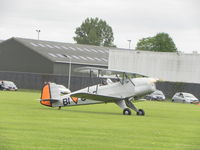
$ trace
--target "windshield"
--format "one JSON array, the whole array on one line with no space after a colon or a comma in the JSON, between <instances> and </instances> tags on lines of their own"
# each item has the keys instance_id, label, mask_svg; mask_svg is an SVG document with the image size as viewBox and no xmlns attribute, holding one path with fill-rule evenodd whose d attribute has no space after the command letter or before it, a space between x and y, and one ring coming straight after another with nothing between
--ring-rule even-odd
<instances>
[{"instance_id":1,"label":"windshield","mask_svg":"<svg viewBox=\"0 0 200 150\"><path fill-rule=\"evenodd\" d=\"M186 98L196 98L194 96L190 95L185 95Z\"/></svg>"},{"instance_id":2,"label":"windshield","mask_svg":"<svg viewBox=\"0 0 200 150\"><path fill-rule=\"evenodd\" d=\"M160 91L156 91L152 94L158 95L162 95L164 94Z\"/></svg>"},{"instance_id":3,"label":"windshield","mask_svg":"<svg viewBox=\"0 0 200 150\"><path fill-rule=\"evenodd\" d=\"M184 93L184 96L188 98L195 98L194 95L193 95L189 93Z\"/></svg>"},{"instance_id":4,"label":"windshield","mask_svg":"<svg viewBox=\"0 0 200 150\"><path fill-rule=\"evenodd\" d=\"M16 87L14 83L9 81L4 81L4 84L7 86L12 87Z\"/></svg>"},{"instance_id":5,"label":"windshield","mask_svg":"<svg viewBox=\"0 0 200 150\"><path fill-rule=\"evenodd\" d=\"M164 95L161 93L156 93L156 95Z\"/></svg>"}]
</instances>

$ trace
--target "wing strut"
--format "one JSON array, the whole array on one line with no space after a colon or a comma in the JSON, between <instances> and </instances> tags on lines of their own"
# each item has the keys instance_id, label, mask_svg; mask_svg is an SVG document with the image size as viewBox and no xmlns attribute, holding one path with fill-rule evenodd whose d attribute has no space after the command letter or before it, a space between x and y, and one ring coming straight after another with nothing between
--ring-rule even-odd
<instances>
[{"instance_id":1,"label":"wing strut","mask_svg":"<svg viewBox=\"0 0 200 150\"><path fill-rule=\"evenodd\" d=\"M125 72L124 73L127 79L128 77L129 81L133 84L134 87L135 85Z\"/></svg>"},{"instance_id":2,"label":"wing strut","mask_svg":"<svg viewBox=\"0 0 200 150\"><path fill-rule=\"evenodd\" d=\"M96 93L97 95L98 88L98 84L97 82L96 89ZM100 69L99 71L98 69L98 75L97 76L99 81L99 79Z\"/></svg>"},{"instance_id":3,"label":"wing strut","mask_svg":"<svg viewBox=\"0 0 200 150\"><path fill-rule=\"evenodd\" d=\"M128 100L125 100L126 105L133 110L137 112L138 112L138 110L132 102Z\"/></svg>"},{"instance_id":4,"label":"wing strut","mask_svg":"<svg viewBox=\"0 0 200 150\"><path fill-rule=\"evenodd\" d=\"M92 74L92 70L90 68L90 80L91 82ZM88 84L88 91L86 92L90 92L89 91L90 86Z\"/></svg>"}]
</instances>

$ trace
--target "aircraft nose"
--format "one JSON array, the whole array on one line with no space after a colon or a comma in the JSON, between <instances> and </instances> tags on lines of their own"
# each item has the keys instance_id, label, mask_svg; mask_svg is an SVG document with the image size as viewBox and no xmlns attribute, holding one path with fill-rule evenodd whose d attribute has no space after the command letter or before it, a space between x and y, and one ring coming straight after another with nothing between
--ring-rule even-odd
<instances>
[{"instance_id":1,"label":"aircraft nose","mask_svg":"<svg viewBox=\"0 0 200 150\"><path fill-rule=\"evenodd\" d=\"M150 83L155 83L160 79L157 78L149 78Z\"/></svg>"},{"instance_id":2,"label":"aircraft nose","mask_svg":"<svg viewBox=\"0 0 200 150\"><path fill-rule=\"evenodd\" d=\"M154 92L156 90L156 86L155 83L160 79L154 78L149 78L149 84L150 82L152 92Z\"/></svg>"}]
</instances>

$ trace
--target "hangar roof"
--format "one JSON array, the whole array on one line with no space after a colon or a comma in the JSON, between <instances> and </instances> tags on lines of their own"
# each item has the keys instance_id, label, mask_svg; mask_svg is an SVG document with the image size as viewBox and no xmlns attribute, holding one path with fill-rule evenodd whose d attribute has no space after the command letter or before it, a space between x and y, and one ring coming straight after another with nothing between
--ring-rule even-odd
<instances>
[{"instance_id":1,"label":"hangar roof","mask_svg":"<svg viewBox=\"0 0 200 150\"><path fill-rule=\"evenodd\" d=\"M38 53L44 57L54 62L61 63L69 63L70 59L72 63L82 64L99 65L104 66L108 66L108 60L109 50L110 48L98 46L85 45L77 44L65 43L49 41L37 40L32 39L16 38L12 38L15 40L26 46L31 49ZM116 48L111 48L114 49L118 49Z\"/></svg>"}]
</instances>

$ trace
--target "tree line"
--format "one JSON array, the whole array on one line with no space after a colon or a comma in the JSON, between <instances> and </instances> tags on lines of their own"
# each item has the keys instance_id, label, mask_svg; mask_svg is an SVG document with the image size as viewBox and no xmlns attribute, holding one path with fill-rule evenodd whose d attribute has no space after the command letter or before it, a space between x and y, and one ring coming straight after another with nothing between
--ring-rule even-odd
<instances>
[{"instance_id":1,"label":"tree line","mask_svg":"<svg viewBox=\"0 0 200 150\"><path fill-rule=\"evenodd\" d=\"M100 46L111 47L116 47L113 42L114 42L114 37L112 29L112 27L108 25L106 21L103 20L96 17L97 18L86 18L79 27L77 27L75 31L75 35L73 38L77 43L78 44L83 44ZM135 49L138 50L158 51L163 52L176 52L177 50L176 46L172 38L167 33L161 32L152 37L149 37L143 38L138 41Z\"/></svg>"}]
</instances>

